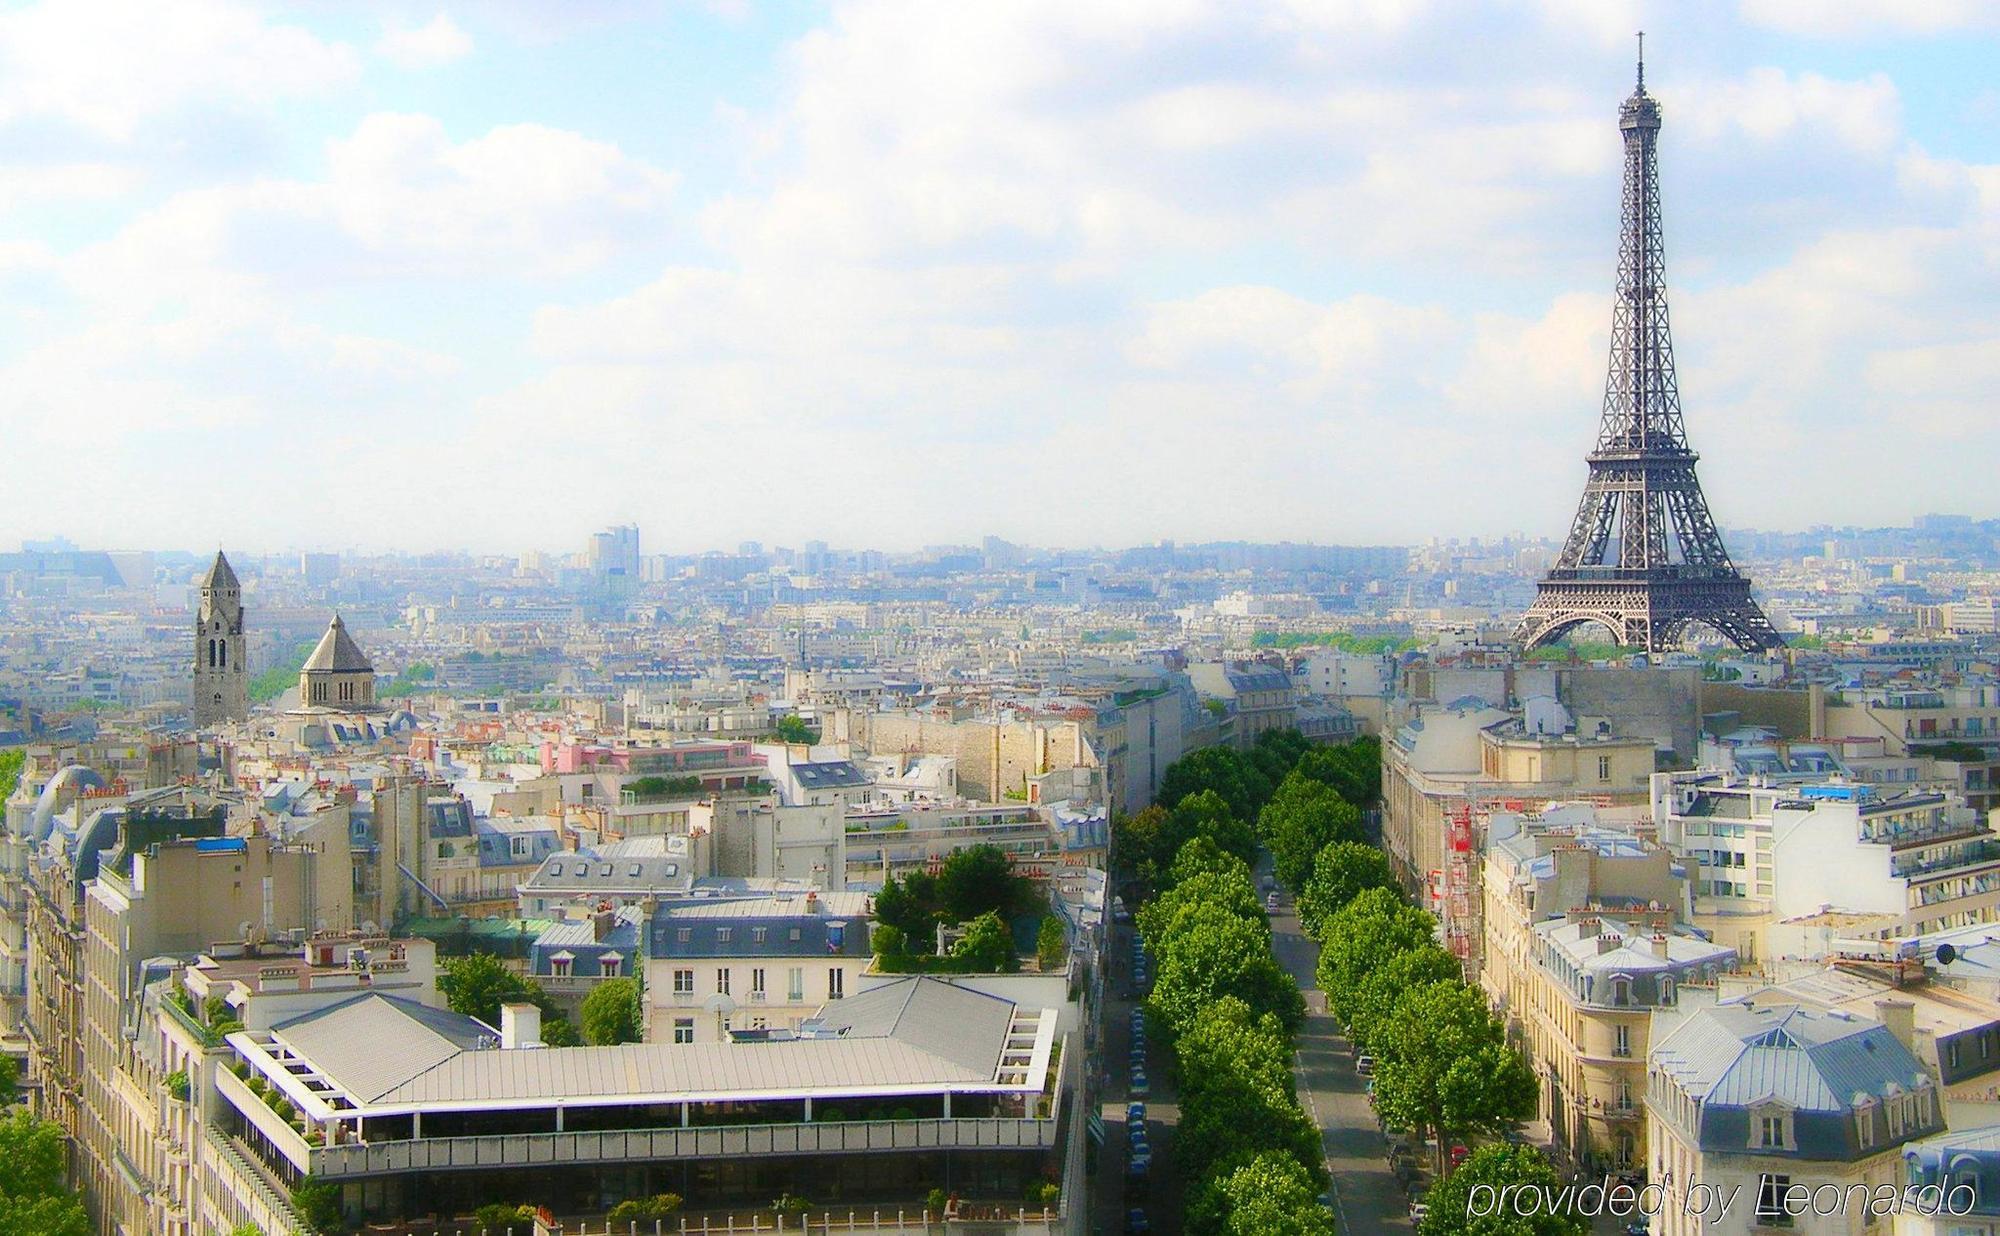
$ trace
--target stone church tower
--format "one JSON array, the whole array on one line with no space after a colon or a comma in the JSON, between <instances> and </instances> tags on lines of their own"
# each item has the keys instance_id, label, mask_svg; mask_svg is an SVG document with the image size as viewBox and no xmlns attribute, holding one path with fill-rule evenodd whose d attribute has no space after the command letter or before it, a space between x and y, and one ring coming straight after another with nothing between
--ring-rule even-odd
<instances>
[{"instance_id":1,"label":"stone church tower","mask_svg":"<svg viewBox=\"0 0 2000 1236\"><path fill-rule=\"evenodd\" d=\"M239 581L223 553L219 551L214 562L200 583L200 601L196 629L192 698L194 723L198 729L248 718L248 681L244 634L244 616Z\"/></svg>"}]
</instances>

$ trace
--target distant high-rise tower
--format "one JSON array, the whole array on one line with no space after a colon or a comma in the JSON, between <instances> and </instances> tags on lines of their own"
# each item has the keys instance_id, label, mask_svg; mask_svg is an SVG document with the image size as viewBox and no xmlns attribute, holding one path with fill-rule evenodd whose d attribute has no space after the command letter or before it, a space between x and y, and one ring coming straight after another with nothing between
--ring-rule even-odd
<instances>
[{"instance_id":1,"label":"distant high-rise tower","mask_svg":"<svg viewBox=\"0 0 2000 1236\"><path fill-rule=\"evenodd\" d=\"M1661 106L1645 91L1641 56L1636 89L1619 110L1625 157L1618 278L1609 370L1599 437L1588 458L1589 479L1568 540L1515 633L1524 649L1547 643L1588 622L1606 626L1622 644L1660 654L1677 648L1691 624L1705 624L1747 652L1780 647L1783 642L1751 596L1749 581L1734 567L1720 539L1694 471L1698 456L1687 445L1669 332L1656 148Z\"/></svg>"},{"instance_id":2,"label":"distant high-rise tower","mask_svg":"<svg viewBox=\"0 0 2000 1236\"><path fill-rule=\"evenodd\" d=\"M220 550L201 583L195 638L194 667L192 689L193 720L198 729L248 717L248 682L244 634L244 613L239 582L225 555Z\"/></svg>"}]
</instances>

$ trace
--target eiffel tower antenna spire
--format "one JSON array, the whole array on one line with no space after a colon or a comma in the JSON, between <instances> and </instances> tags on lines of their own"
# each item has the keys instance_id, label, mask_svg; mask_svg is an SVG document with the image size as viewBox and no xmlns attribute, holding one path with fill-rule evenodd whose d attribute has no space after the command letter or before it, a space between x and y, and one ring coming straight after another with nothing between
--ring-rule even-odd
<instances>
[{"instance_id":1,"label":"eiffel tower antenna spire","mask_svg":"<svg viewBox=\"0 0 2000 1236\"><path fill-rule=\"evenodd\" d=\"M1643 31L1637 32L1638 48L1637 71L1637 91L1643 94L1645 89L1644 74L1644 41L1645 35Z\"/></svg>"},{"instance_id":2,"label":"eiffel tower antenna spire","mask_svg":"<svg viewBox=\"0 0 2000 1236\"><path fill-rule=\"evenodd\" d=\"M1710 626L1746 652L1781 647L1783 642L1750 595L1749 582L1731 562L1701 491L1683 419L1668 318L1657 148L1663 109L1644 89L1642 41L1637 90L1620 105L1619 122L1625 153L1617 279L1607 380L1597 442L1587 458L1589 477L1568 539L1515 634L1526 648L1553 641L1586 622L1608 627L1622 644L1661 654L1676 649L1692 624Z\"/></svg>"}]
</instances>

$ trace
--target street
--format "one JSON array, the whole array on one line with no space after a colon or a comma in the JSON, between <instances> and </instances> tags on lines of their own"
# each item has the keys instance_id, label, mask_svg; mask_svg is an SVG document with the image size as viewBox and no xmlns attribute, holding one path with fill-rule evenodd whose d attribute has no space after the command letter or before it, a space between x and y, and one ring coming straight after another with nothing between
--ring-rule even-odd
<instances>
[{"instance_id":1,"label":"street","mask_svg":"<svg viewBox=\"0 0 2000 1236\"><path fill-rule=\"evenodd\" d=\"M1327 1166L1333 1178L1333 1200L1341 1232L1409 1231L1408 1200L1401 1185L1388 1166L1385 1142L1333 1019L1323 1012L1324 1004L1315 976L1319 945L1303 934L1288 899L1282 908L1270 914L1275 954L1305 995L1308 1014L1297 1040L1299 1100L1320 1128Z\"/></svg>"}]
</instances>

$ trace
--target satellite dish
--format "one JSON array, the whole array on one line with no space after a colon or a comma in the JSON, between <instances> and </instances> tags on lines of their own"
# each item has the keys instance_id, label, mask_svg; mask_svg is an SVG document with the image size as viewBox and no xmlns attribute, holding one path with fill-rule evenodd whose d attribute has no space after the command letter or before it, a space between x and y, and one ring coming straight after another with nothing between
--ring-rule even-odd
<instances>
[{"instance_id":1,"label":"satellite dish","mask_svg":"<svg viewBox=\"0 0 2000 1236\"><path fill-rule=\"evenodd\" d=\"M1949 965L1957 958L1958 951L1953 944L1943 943L1938 946L1936 952L1936 960L1941 965Z\"/></svg>"}]
</instances>

